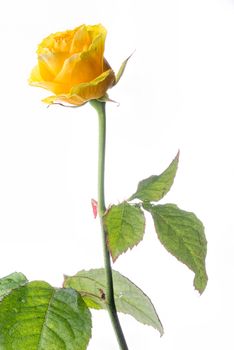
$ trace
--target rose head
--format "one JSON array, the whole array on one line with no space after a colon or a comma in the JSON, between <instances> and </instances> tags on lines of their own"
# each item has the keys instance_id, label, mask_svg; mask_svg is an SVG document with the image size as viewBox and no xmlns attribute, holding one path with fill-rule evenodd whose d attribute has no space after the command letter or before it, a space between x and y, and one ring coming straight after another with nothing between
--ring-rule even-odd
<instances>
[{"instance_id":1,"label":"rose head","mask_svg":"<svg viewBox=\"0 0 234 350\"><path fill-rule=\"evenodd\" d=\"M70 104L79 106L90 100L100 98L105 95L107 90L115 84L116 80L114 73L110 66L104 57L104 49L106 34L105 28L101 24L92 26L82 25L74 29L49 35L39 44L37 52L38 58L38 65L32 70L29 82L31 85L41 87L51 91L55 94L43 100L43 101L50 104L56 101L65 102Z\"/></svg>"}]
</instances>

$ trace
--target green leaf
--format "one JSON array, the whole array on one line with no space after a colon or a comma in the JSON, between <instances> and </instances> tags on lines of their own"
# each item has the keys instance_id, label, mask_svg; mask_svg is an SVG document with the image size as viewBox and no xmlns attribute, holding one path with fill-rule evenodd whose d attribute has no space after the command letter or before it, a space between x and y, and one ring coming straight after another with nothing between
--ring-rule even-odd
<instances>
[{"instance_id":1,"label":"green leaf","mask_svg":"<svg viewBox=\"0 0 234 350\"><path fill-rule=\"evenodd\" d=\"M108 245L113 261L117 259L119 255L125 252L130 248L132 248L140 242L143 238L145 226L145 219L143 211L137 206L131 205L126 202L124 202L118 205L113 205L108 211L104 217L104 223L107 234L107 241Z\"/></svg>"},{"instance_id":2,"label":"green leaf","mask_svg":"<svg viewBox=\"0 0 234 350\"><path fill-rule=\"evenodd\" d=\"M70 289L56 289L44 282L36 281L14 289L9 295L4 298L0 304L0 350L86 350L91 334L91 317L90 312L83 300L77 291Z\"/></svg>"},{"instance_id":3,"label":"green leaf","mask_svg":"<svg viewBox=\"0 0 234 350\"><path fill-rule=\"evenodd\" d=\"M203 292L207 284L208 279L205 266L205 261L207 250L207 243L202 222L193 213L181 210L174 204L151 206L151 209L147 209L151 212L159 239L166 249L179 260L185 264L195 273L194 284L195 288L201 293Z\"/></svg>"},{"instance_id":4,"label":"green leaf","mask_svg":"<svg viewBox=\"0 0 234 350\"><path fill-rule=\"evenodd\" d=\"M122 63L118 72L116 75L115 86L118 83L124 72L129 59L131 58L132 54L126 59L125 59L123 63Z\"/></svg>"},{"instance_id":5,"label":"green leaf","mask_svg":"<svg viewBox=\"0 0 234 350\"><path fill-rule=\"evenodd\" d=\"M14 289L15 289L26 284L28 282L25 276L21 273L19 273L15 272L1 279L0 280L0 301Z\"/></svg>"},{"instance_id":6,"label":"green leaf","mask_svg":"<svg viewBox=\"0 0 234 350\"><path fill-rule=\"evenodd\" d=\"M130 315L140 322L153 327L159 331L162 336L163 333L163 327L152 303L150 299L144 294L142 290L125 277L118 272L113 270L114 295L117 311ZM82 296L88 307L99 309L106 309L107 305L107 302L105 298L106 292L106 284L105 269L94 269L87 271L80 271L74 276L65 278L64 286L76 289Z\"/></svg>"},{"instance_id":7,"label":"green leaf","mask_svg":"<svg viewBox=\"0 0 234 350\"><path fill-rule=\"evenodd\" d=\"M137 190L130 198L129 200L138 199L145 201L158 201L165 196L170 189L174 181L175 176L177 171L179 158L179 151L176 156L167 169L160 175L154 175L150 177L139 182Z\"/></svg>"}]
</instances>

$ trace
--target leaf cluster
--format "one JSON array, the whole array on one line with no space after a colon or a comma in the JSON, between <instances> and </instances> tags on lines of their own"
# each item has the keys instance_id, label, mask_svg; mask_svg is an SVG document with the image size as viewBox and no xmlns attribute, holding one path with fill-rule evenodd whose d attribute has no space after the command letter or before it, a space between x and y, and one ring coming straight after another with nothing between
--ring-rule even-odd
<instances>
[{"instance_id":1,"label":"leaf cluster","mask_svg":"<svg viewBox=\"0 0 234 350\"><path fill-rule=\"evenodd\" d=\"M105 269L93 269L88 271L81 271L73 276L65 276L63 288L55 288L43 281L37 281L29 282L22 273L14 273L0 280L0 350L86 350L91 337L92 329L92 323L90 309L108 309L106 294L107 287ZM169 191L174 181L178 165L179 157L179 152L166 170L159 175L153 175L139 182L136 192L123 202L109 207L103 218L108 248L114 262L121 255L138 244L144 238L145 226L145 211L151 213L158 239L167 250L195 273L194 286L201 293L205 290L207 279L205 262L207 247L203 224L193 213L182 210L175 204L157 204ZM113 270L114 296L117 311L130 315L143 324L151 326L163 334L163 327L159 317L150 299L143 291L127 278L118 272Z\"/></svg>"},{"instance_id":2,"label":"leaf cluster","mask_svg":"<svg viewBox=\"0 0 234 350\"><path fill-rule=\"evenodd\" d=\"M175 204L166 204L160 205L156 203L166 195L172 186L177 171L179 159L179 151L176 156L166 170L159 175L153 175L139 182L136 192L130 196L128 200L116 205L112 205L108 210L104 218L106 229L108 246L114 261L123 253L137 245L143 239L145 230L145 219L144 210L148 211L152 217L157 235L163 246L174 256L180 261L186 265L195 273L194 284L195 288L202 294L207 284L207 276L205 266L205 262L207 247L203 224L193 213L182 210ZM134 200L138 200L137 204Z\"/></svg>"}]
</instances>

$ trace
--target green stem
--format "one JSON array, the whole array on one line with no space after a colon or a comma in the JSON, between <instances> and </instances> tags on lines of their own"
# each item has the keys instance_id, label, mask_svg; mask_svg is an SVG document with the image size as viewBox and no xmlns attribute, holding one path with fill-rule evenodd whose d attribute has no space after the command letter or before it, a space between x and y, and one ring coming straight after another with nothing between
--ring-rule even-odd
<instances>
[{"instance_id":1,"label":"green stem","mask_svg":"<svg viewBox=\"0 0 234 350\"><path fill-rule=\"evenodd\" d=\"M96 110L98 114L99 120L99 146L98 169L98 212L100 219L101 228L103 244L103 250L106 279L107 286L106 291L106 302L108 311L118 342L119 346L121 350L129 350L120 324L116 308L114 297L114 292L112 271L110 255L107 245L106 238L106 234L103 221L103 217L106 211L105 202L104 180L105 166L105 154L106 132L106 122L105 103L94 100L90 103Z\"/></svg>"}]
</instances>

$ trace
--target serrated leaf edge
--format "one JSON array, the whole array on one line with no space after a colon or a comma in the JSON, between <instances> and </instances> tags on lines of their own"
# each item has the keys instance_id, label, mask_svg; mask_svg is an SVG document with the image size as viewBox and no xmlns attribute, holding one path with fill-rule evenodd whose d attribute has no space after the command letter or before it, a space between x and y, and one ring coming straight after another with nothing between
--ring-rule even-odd
<instances>
[{"instance_id":1,"label":"serrated leaf edge","mask_svg":"<svg viewBox=\"0 0 234 350\"><path fill-rule=\"evenodd\" d=\"M139 181L136 192L132 195L129 197L127 201L130 202L135 199L139 199L142 202L156 202L162 199L170 190L174 182L175 177L177 172L179 159L180 154L180 150L179 149L175 157L171 162L167 168L160 174L158 175L152 175L140 181ZM163 192L163 196L158 200L143 200L137 197L137 193L139 192L139 187L141 183L147 180L152 177L157 176L157 177L164 176L162 175L166 172L173 162L174 162L177 161L177 165L175 175L172 181L171 185L168 190L164 193Z\"/></svg>"},{"instance_id":2,"label":"serrated leaf edge","mask_svg":"<svg viewBox=\"0 0 234 350\"><path fill-rule=\"evenodd\" d=\"M146 222L145 216L143 210L137 205L133 205L134 207L139 208L144 219L144 226L142 239L132 246L124 250L120 253L114 256L112 251L110 247L110 244L108 238L107 228L105 222L104 223L104 228L106 235L106 242L108 249L109 252L111 256L113 263L115 263L118 258L123 254L125 254L128 250L130 251L135 247L139 245L139 243L141 243L144 237L145 232ZM113 206L110 206L105 214L106 215L111 208ZM127 204L132 205L126 201L119 204L119 205L126 202Z\"/></svg>"},{"instance_id":3,"label":"serrated leaf edge","mask_svg":"<svg viewBox=\"0 0 234 350\"><path fill-rule=\"evenodd\" d=\"M192 268L191 268L178 257L173 254L163 243L160 238L157 231L156 227L155 225L155 230L157 234L157 236L159 240L162 245L170 254L171 255L184 265L191 271L194 273L193 285L196 291L197 290L200 294L200 295L203 293L206 287L208 282L208 278L205 263L203 269L197 269L199 270L199 274L192 270ZM206 279L205 286L202 288L204 289L199 289L195 284L195 282L196 278L200 276L200 271L203 271L206 277ZM196 218L202 226L202 227L204 231L204 226L202 222L193 212L187 211L186 212L186 213L191 214L196 217ZM178 206L174 204L169 203L163 205L172 205L181 210ZM151 205L151 209L146 209L147 211L152 212L150 211L158 205L154 206ZM191 254L192 259L194 260L193 254ZM207 241L205 236L205 242L207 245ZM159 215L163 220L163 217L158 214L156 215ZM154 221L152 213L151 215L152 215L153 222ZM186 247L190 252L190 249ZM199 259L200 261L200 257L199 255ZM170 226L172 225L167 225Z\"/></svg>"},{"instance_id":4,"label":"serrated leaf edge","mask_svg":"<svg viewBox=\"0 0 234 350\"><path fill-rule=\"evenodd\" d=\"M137 289L146 297L153 308L153 309L158 320L159 321L160 329L157 328L152 325L148 324L145 322L137 320L134 316L127 312L121 311L117 311L123 314L128 315L140 323L153 328L157 330L160 334L162 337L164 333L164 329L161 321L154 306L154 305L151 300L145 292L128 278L119 272L115 270L112 270L113 273L116 273L120 275L125 279ZM79 271L76 275L72 276L65 276L64 275L65 279L63 283L64 288L69 288L65 286L66 282L66 279L80 278L81 279L92 279L90 280L97 282L93 279L89 278L85 276L77 276L81 273L86 273L93 270L97 270L95 268L90 270L83 270ZM138 308L134 305L130 304L128 300L126 303L132 306L143 314L154 324L154 320L145 313L145 312ZM95 294L91 293L85 292L86 295L90 295L101 300L102 301L107 304L107 302L105 301L99 296ZM98 281L98 285L105 289L108 287ZM77 290L81 295L82 297L82 291L78 290ZM104 268L97 269L102 270L104 271ZM114 275L112 279L115 279ZM117 298L115 297L115 299L119 299Z\"/></svg>"}]
</instances>

